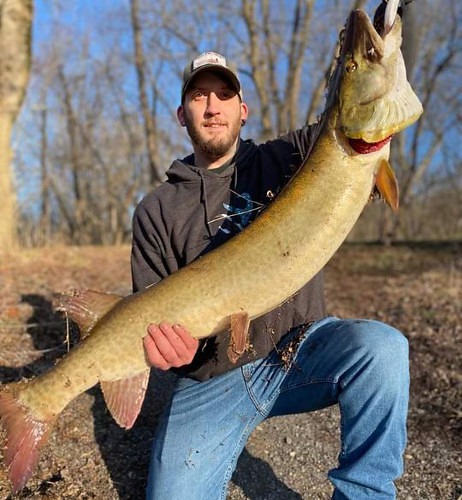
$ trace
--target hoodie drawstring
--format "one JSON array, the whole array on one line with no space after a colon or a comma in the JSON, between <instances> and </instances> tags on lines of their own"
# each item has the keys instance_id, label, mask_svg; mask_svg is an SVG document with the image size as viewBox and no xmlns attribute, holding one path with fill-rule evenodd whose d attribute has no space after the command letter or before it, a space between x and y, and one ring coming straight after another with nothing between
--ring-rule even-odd
<instances>
[{"instance_id":1,"label":"hoodie drawstring","mask_svg":"<svg viewBox=\"0 0 462 500\"><path fill-rule=\"evenodd\" d=\"M213 236L209 222L209 212L207 198L207 192L206 183L203 174L202 170L199 170L199 175L201 179L201 200L204 205L205 213L205 222L210 240L211 241L213 241Z\"/></svg>"}]
</instances>

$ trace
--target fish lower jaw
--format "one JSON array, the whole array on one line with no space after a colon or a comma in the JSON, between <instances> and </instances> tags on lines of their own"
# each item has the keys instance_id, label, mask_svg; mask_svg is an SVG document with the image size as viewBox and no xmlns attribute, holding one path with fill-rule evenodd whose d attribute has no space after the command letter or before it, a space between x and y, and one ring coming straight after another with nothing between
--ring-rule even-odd
<instances>
[{"instance_id":1,"label":"fish lower jaw","mask_svg":"<svg viewBox=\"0 0 462 500\"><path fill-rule=\"evenodd\" d=\"M360 138L361 139L352 138L348 138L348 142L351 147L356 153L361 154L369 154L380 150L390 142L392 138L392 134L383 139L375 142L368 142Z\"/></svg>"},{"instance_id":2,"label":"fish lower jaw","mask_svg":"<svg viewBox=\"0 0 462 500\"><path fill-rule=\"evenodd\" d=\"M359 130L355 128L342 126L342 131L349 140L361 140L366 143L371 144L381 143L388 140L395 134L400 132L415 122L421 116L421 107L416 113L408 116L406 118L386 127L382 125L378 128L371 127L365 130Z\"/></svg>"},{"instance_id":3,"label":"fish lower jaw","mask_svg":"<svg viewBox=\"0 0 462 500\"><path fill-rule=\"evenodd\" d=\"M367 141L361 137L354 137L348 136L340 129L336 129L334 132L334 139L345 155L352 157L368 159L375 154L383 155L384 152L388 154L389 148L389 144L392 138L392 135L387 136L377 141Z\"/></svg>"}]
</instances>

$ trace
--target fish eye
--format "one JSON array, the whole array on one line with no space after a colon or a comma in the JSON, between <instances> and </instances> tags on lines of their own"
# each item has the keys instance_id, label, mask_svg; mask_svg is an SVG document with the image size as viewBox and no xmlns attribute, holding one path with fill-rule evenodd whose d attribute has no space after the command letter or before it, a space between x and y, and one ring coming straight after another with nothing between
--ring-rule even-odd
<instances>
[{"instance_id":1,"label":"fish eye","mask_svg":"<svg viewBox=\"0 0 462 500\"><path fill-rule=\"evenodd\" d=\"M345 71L348 73L352 73L356 71L357 67L357 63L354 60L350 60L346 62L345 67Z\"/></svg>"}]
</instances>

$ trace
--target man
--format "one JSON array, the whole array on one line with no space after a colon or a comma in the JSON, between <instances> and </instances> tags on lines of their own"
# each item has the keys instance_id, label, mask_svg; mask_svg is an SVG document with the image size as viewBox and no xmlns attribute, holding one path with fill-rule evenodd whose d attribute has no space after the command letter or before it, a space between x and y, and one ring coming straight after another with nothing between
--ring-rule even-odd
<instances>
[{"instance_id":1,"label":"man","mask_svg":"<svg viewBox=\"0 0 462 500\"><path fill-rule=\"evenodd\" d=\"M406 440L406 420L409 383L407 341L397 330L376 321L339 319L326 316L323 294L323 275L319 273L293 297L278 308L253 321L250 328L251 348L234 363L228 359L229 332L198 343L181 325L149 325L144 344L147 358L153 367L163 370L171 369L179 374L172 400L161 419L153 447L147 491L147 499L195 500L224 499L229 481L240 453L253 429L268 417L311 411L340 403L342 440L338 467L328 472L335 489L333 499L395 498L394 480L402 473L402 455ZM240 139L240 129L247 119L248 109L242 98L241 85L237 75L221 55L208 52L197 57L185 69L178 118L192 139L193 155L174 161L167 173L168 180L140 203L134 217L132 268L134 291L152 285L223 243L250 223L266 205L272 201L300 164L312 141L312 128L306 127L260 146ZM288 361L284 353L294 354Z\"/></svg>"}]
</instances>

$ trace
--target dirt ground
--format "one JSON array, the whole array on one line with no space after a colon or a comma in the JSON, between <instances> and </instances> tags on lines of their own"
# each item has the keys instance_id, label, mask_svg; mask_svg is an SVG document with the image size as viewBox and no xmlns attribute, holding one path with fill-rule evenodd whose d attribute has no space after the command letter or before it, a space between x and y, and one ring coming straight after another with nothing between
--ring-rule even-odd
<instances>
[{"instance_id":1,"label":"dirt ground","mask_svg":"<svg viewBox=\"0 0 462 500\"><path fill-rule=\"evenodd\" d=\"M462 269L461 246L457 244L400 246L385 249L381 247L349 244L343 246L327 267L327 300L329 313L341 317L366 317L385 321L399 328L409 338L412 382L408 427L409 443L406 452L406 472L398 484L399 498L462 500ZM40 374L54 364L54 360L66 352L68 336L71 345L77 341L74 328L67 332L65 320L53 310L53 298L56 293L75 288L88 288L123 294L130 293L129 247L105 248L62 248L23 251L12 259L0 261L0 383L6 383ZM117 427L107 410L98 387L73 400L60 417L32 478L17 498L32 499L112 499L135 500L143 498L151 443L158 417L169 396L173 381L171 374L153 373L147 398L134 428L127 432ZM326 473L336 463L339 416L336 407L311 414L276 418L262 423L252 435L240 459L229 490L228 499L329 499L332 491ZM5 468L0 458L0 499L11 499Z\"/></svg>"}]
</instances>

